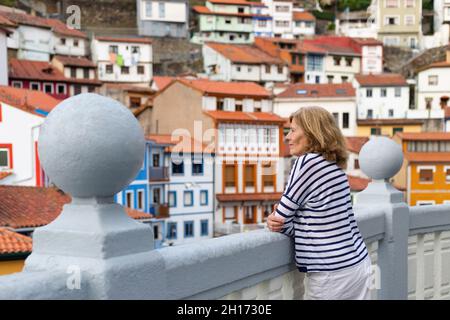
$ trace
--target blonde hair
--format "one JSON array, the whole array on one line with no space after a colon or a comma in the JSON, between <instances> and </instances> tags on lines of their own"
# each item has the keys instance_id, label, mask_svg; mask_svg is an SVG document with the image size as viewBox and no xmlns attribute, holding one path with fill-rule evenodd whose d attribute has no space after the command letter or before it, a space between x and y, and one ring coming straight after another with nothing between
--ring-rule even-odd
<instances>
[{"instance_id":1,"label":"blonde hair","mask_svg":"<svg viewBox=\"0 0 450 320\"><path fill-rule=\"evenodd\" d=\"M290 116L290 122L294 121L304 132L308 141L305 152L310 153L319 153L327 160L331 162L336 162L337 165L343 169L345 169L347 165L348 154L345 139L335 120L334 116L324 109L320 107L303 107Z\"/></svg>"}]
</instances>

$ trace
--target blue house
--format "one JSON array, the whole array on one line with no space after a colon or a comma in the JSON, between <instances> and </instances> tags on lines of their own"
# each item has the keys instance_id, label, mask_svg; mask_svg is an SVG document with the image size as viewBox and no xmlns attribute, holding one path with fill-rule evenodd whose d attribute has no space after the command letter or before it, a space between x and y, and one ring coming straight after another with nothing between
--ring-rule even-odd
<instances>
[{"instance_id":1,"label":"blue house","mask_svg":"<svg viewBox=\"0 0 450 320\"><path fill-rule=\"evenodd\" d=\"M115 202L123 205L149 214L149 222L153 229L155 240L155 248L159 248L164 245L166 231L165 230L165 222L168 217L168 210L165 210L164 206L155 206L154 201L153 188L151 185L151 180L154 176L155 172L151 170L152 158L152 145L155 144L147 140L143 165L133 182L119 193L115 195Z\"/></svg>"}]
</instances>

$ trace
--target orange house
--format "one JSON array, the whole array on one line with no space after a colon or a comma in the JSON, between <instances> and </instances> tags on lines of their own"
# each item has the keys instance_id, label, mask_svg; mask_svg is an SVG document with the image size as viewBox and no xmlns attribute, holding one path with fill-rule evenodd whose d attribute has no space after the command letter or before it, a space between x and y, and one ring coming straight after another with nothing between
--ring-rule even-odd
<instances>
[{"instance_id":1,"label":"orange house","mask_svg":"<svg viewBox=\"0 0 450 320\"><path fill-rule=\"evenodd\" d=\"M404 161L401 170L393 179L394 184L406 188L406 200L409 205L445 204L450 202L450 132L425 132L421 133L397 133L393 139L402 146L402 150L404 154Z\"/></svg>"}]
</instances>

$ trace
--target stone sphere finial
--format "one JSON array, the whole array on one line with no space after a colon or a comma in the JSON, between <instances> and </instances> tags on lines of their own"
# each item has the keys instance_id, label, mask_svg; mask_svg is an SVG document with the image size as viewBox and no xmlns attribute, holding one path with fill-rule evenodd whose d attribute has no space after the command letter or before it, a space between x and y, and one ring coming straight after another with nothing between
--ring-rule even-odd
<instances>
[{"instance_id":1,"label":"stone sphere finial","mask_svg":"<svg viewBox=\"0 0 450 320\"><path fill-rule=\"evenodd\" d=\"M142 165L145 151L145 140L143 132L137 120L127 108L115 100L94 93L85 93L66 99L50 112L40 129L38 148L40 160L43 168L50 181L66 192L77 198L98 197L109 197L120 191L133 181Z\"/></svg>"},{"instance_id":2,"label":"stone sphere finial","mask_svg":"<svg viewBox=\"0 0 450 320\"><path fill-rule=\"evenodd\" d=\"M401 168L403 161L403 155L401 146L390 139L386 137L373 137L363 146L359 154L359 161L360 167L365 174L373 179L388 179L394 176Z\"/></svg>"}]
</instances>

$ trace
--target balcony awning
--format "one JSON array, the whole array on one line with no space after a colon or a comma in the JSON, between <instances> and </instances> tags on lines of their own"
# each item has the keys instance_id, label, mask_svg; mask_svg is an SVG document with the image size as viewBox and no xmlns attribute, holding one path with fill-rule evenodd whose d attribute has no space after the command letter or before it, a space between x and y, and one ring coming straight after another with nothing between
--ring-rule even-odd
<instances>
[{"instance_id":1,"label":"balcony awning","mask_svg":"<svg viewBox=\"0 0 450 320\"><path fill-rule=\"evenodd\" d=\"M216 197L219 202L231 202L254 201L278 201L281 199L282 193L279 193L276 192L272 193L257 193L235 194L216 194Z\"/></svg>"}]
</instances>

